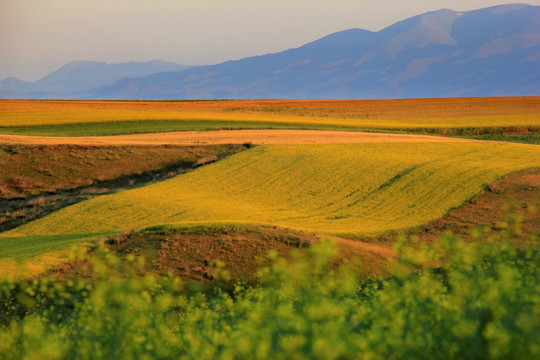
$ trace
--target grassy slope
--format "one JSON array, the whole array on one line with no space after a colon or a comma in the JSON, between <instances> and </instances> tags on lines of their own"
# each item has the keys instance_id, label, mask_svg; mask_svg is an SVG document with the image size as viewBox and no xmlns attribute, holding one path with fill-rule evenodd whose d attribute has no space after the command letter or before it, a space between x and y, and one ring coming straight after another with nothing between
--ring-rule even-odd
<instances>
[{"instance_id":1,"label":"grassy slope","mask_svg":"<svg viewBox=\"0 0 540 360\"><path fill-rule=\"evenodd\" d=\"M3 236L23 236L117 232L134 227L141 228L163 224L199 222L264 223L319 232L342 234L358 234L377 233L416 226L441 216L453 207L458 206L479 192L483 186L510 172L529 167L540 166L540 148L531 145L483 143L459 144L449 143L379 144L349 144L268 146L258 147L232 156L222 161L157 184L112 195L102 196L63 209L48 216L20 227Z\"/></svg>"},{"instance_id":2,"label":"grassy slope","mask_svg":"<svg viewBox=\"0 0 540 360\"><path fill-rule=\"evenodd\" d=\"M47 101L0 101L0 133L9 133L41 135L101 135L159 131L192 130L227 128L291 128L358 129L425 132L436 133L457 133L470 134L498 132L508 129L537 131L540 126L540 97L526 98L486 98L386 100L316 101L289 101L277 100L162 102Z\"/></svg>"},{"instance_id":3,"label":"grassy slope","mask_svg":"<svg viewBox=\"0 0 540 360\"><path fill-rule=\"evenodd\" d=\"M22 261L42 254L48 252L52 252L56 250L63 249L72 244L79 243L84 240L91 241L111 234L92 234L90 235L65 235L43 236L33 236L22 238L18 237L12 238L2 238L1 241L2 245L0 248L0 259L9 258L18 261Z\"/></svg>"}]
</instances>

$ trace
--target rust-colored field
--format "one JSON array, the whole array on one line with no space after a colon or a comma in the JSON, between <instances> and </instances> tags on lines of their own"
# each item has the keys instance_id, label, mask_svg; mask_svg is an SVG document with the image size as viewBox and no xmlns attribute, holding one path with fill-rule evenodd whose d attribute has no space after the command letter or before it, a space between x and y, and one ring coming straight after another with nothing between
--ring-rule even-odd
<instances>
[{"instance_id":1,"label":"rust-colored field","mask_svg":"<svg viewBox=\"0 0 540 360\"><path fill-rule=\"evenodd\" d=\"M127 146L140 145L204 145L227 144L238 144L249 143L261 145L272 144L305 144L344 143L391 142L470 142L475 140L423 135L380 133L309 130L223 130L219 131L191 131L109 136L73 137L30 136L18 135L0 135L0 144L43 145Z\"/></svg>"},{"instance_id":2,"label":"rust-colored field","mask_svg":"<svg viewBox=\"0 0 540 360\"><path fill-rule=\"evenodd\" d=\"M373 117L388 118L426 118L476 116L496 116L538 114L540 110L540 97L487 97L483 98L449 98L427 99L393 99L371 100L242 100L178 101L84 101L40 100L0 100L0 111L87 111L87 110L120 112L129 110L138 111L146 111L150 109L165 112L187 111L192 112L207 112L276 113L284 115L328 117L365 118Z\"/></svg>"}]
</instances>

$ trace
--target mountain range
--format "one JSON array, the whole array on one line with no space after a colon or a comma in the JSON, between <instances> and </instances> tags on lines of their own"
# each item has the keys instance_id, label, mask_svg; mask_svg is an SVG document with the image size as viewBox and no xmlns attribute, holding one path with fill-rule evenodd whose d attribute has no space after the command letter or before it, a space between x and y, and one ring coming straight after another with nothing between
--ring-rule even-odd
<instances>
[{"instance_id":1,"label":"mountain range","mask_svg":"<svg viewBox=\"0 0 540 360\"><path fill-rule=\"evenodd\" d=\"M341 31L294 49L212 65L190 67L157 61L146 63L111 64L86 62L70 63L33 84L10 77L0 82L0 97L43 98L120 99L213 99L290 98L303 99L326 98L387 98L540 95L540 7L523 4L509 4L465 12L444 9L412 17L376 32L359 29Z\"/></svg>"},{"instance_id":2,"label":"mountain range","mask_svg":"<svg viewBox=\"0 0 540 360\"><path fill-rule=\"evenodd\" d=\"M18 95L24 98L68 98L85 97L102 87L110 85L126 77L140 77L156 73L171 71L182 71L191 67L168 62L155 60L147 62L132 62L116 64L88 61L73 61L33 83L23 81L17 78L11 77L0 81L0 98L9 95Z\"/></svg>"}]
</instances>

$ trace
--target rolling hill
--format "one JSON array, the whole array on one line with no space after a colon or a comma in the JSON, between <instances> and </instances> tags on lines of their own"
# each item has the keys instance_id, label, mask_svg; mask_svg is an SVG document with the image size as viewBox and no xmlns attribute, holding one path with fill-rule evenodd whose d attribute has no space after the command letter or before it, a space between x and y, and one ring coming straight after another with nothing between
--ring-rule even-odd
<instances>
[{"instance_id":1,"label":"rolling hill","mask_svg":"<svg viewBox=\"0 0 540 360\"><path fill-rule=\"evenodd\" d=\"M540 149L533 145L485 143L372 143L367 144L283 145L260 146L169 180L142 188L99 197L68 207L3 234L3 241L17 241L17 236L64 236L122 232L129 228L143 228L165 224L182 225L193 223L245 223L274 225L317 232L350 235L372 234L418 226L441 216L452 208L460 205L482 190L484 186L511 172L526 168L540 166Z\"/></svg>"}]
</instances>

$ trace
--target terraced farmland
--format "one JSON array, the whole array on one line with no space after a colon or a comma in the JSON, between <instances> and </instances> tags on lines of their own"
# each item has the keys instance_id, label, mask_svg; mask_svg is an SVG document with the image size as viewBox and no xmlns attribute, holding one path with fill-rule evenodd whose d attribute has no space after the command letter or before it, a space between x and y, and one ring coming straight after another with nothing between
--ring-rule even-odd
<instances>
[{"instance_id":1,"label":"terraced farmland","mask_svg":"<svg viewBox=\"0 0 540 360\"><path fill-rule=\"evenodd\" d=\"M504 175L524 168L540 166L540 148L530 145L487 143L373 143L367 144L279 145L257 147L172 179L142 188L99 197L65 208L41 219L31 222L3 235L9 237L63 234L82 235L101 233L121 232L129 228L143 228L165 224L214 223L253 223L276 225L322 233L358 236L413 227L439 217L452 208L460 205L482 190L483 186L494 181Z\"/></svg>"}]
</instances>

